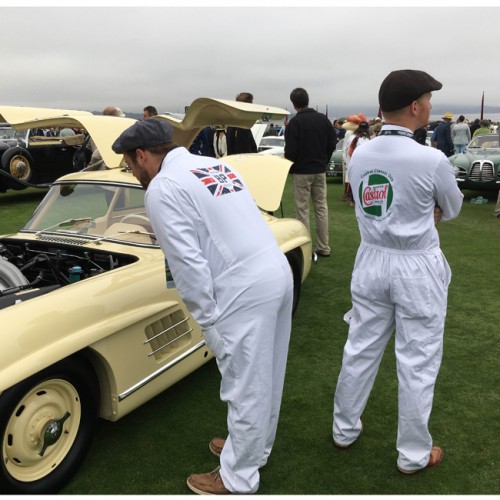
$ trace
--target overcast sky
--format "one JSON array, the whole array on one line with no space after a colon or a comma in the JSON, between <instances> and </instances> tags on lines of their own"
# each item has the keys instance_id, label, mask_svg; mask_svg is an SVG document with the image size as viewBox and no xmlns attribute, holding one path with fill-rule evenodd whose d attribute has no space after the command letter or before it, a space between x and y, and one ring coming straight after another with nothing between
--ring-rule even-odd
<instances>
[{"instance_id":1,"label":"overcast sky","mask_svg":"<svg viewBox=\"0 0 500 500\"><path fill-rule=\"evenodd\" d=\"M126 111L138 113L147 105L155 105L159 111L180 112L197 97L233 99L241 90L254 93L254 102L292 109L288 96L294 87L305 87L310 96L310 105L324 112L327 105L329 117L361 112L374 117L378 110L377 94L381 81L391 70L408 68L424 70L443 83L443 89L433 95L434 110L468 113L471 105L479 116L481 96L484 90L486 106L500 106L500 8L494 7L318 7L303 7L290 4L280 7L202 7L191 2L188 7L71 7L0 7L1 104L79 109L99 111L112 103ZM275 6L279 0L268 0Z\"/></svg>"}]
</instances>

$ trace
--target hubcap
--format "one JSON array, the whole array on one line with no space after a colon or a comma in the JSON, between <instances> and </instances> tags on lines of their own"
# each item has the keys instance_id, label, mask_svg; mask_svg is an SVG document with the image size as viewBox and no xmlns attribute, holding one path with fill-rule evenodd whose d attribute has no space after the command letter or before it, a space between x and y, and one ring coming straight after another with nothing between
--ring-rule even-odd
<instances>
[{"instance_id":1,"label":"hubcap","mask_svg":"<svg viewBox=\"0 0 500 500\"><path fill-rule=\"evenodd\" d=\"M30 169L29 164L23 156L17 155L11 159L10 164L10 174L17 178L17 179L24 180L29 176Z\"/></svg>"},{"instance_id":2,"label":"hubcap","mask_svg":"<svg viewBox=\"0 0 500 500\"><path fill-rule=\"evenodd\" d=\"M56 468L64 459L72 448L79 428L81 416L81 403L77 392L73 385L64 380L55 379L42 382L28 392L15 408L7 424L2 443L2 459L9 474L16 480L26 482L36 481L46 476Z\"/></svg>"}]
</instances>

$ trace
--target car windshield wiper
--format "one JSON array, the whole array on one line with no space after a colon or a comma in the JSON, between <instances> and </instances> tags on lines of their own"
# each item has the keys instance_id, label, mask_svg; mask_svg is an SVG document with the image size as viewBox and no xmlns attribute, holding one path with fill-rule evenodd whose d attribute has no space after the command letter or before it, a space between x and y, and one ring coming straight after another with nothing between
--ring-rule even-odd
<instances>
[{"instance_id":1,"label":"car windshield wiper","mask_svg":"<svg viewBox=\"0 0 500 500\"><path fill-rule=\"evenodd\" d=\"M85 218L67 219L65 220L36 232L36 235L38 235L56 228L69 227L73 227L76 223L86 222L76 231L70 231L68 230L63 232L71 232L82 233L86 232L90 228L96 227L95 220L90 217L83 217Z\"/></svg>"},{"instance_id":2,"label":"car windshield wiper","mask_svg":"<svg viewBox=\"0 0 500 500\"><path fill-rule=\"evenodd\" d=\"M134 230L130 230L124 231L122 230L115 233L100 237L94 240L93 243L100 245L102 241L117 240L117 237L122 236L129 234L138 235L145 235L150 237L156 243L151 242L151 244L156 245L157 238L155 233L150 232L146 231Z\"/></svg>"}]
</instances>

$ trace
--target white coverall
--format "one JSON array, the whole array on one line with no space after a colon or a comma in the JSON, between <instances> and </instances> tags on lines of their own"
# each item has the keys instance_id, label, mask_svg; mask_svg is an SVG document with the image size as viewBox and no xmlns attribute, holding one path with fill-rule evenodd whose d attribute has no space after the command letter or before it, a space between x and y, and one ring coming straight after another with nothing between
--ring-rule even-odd
<instances>
[{"instance_id":1,"label":"white coverall","mask_svg":"<svg viewBox=\"0 0 500 500\"><path fill-rule=\"evenodd\" d=\"M154 230L167 259L178 292L196 321L200 324L207 344L214 354L221 374L220 396L228 405L228 435L220 459L222 481L231 492L254 493L259 487L259 467L266 463L275 438L283 387L291 326L293 284L291 271L288 262L238 173L217 159L190 154L185 148L179 147L168 153L157 176L151 181L146 194L146 208Z\"/></svg>"},{"instance_id":2,"label":"white coverall","mask_svg":"<svg viewBox=\"0 0 500 500\"><path fill-rule=\"evenodd\" d=\"M410 471L424 468L428 462L432 446L428 425L433 400L434 388L441 361L448 286L451 278L451 271L441 250L433 215L436 204L442 209L444 220L454 219L460 212L463 196L458 188L453 169L445 155L437 149L417 144L410 129L386 124L379 135L354 152L349 167L349 175L356 207L356 214L361 236L361 243L357 253L351 283L352 307L348 338L344 350L342 366L334 398L333 440L340 445L349 445L357 439L362 427L360 418L369 397L385 347L395 327L395 346L398 380L398 431L397 435L398 467Z\"/></svg>"}]
</instances>

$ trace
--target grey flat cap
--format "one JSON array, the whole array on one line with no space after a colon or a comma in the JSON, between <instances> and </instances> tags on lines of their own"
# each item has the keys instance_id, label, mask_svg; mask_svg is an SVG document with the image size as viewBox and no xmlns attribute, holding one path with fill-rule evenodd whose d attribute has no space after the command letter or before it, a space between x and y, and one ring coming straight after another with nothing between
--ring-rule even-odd
<instances>
[{"instance_id":1,"label":"grey flat cap","mask_svg":"<svg viewBox=\"0 0 500 500\"><path fill-rule=\"evenodd\" d=\"M127 151L138 149L144 149L166 143L172 142L173 138L173 127L167 122L155 118L142 121L139 121L121 133L121 134L115 141L112 146L113 151L119 155Z\"/></svg>"}]
</instances>

